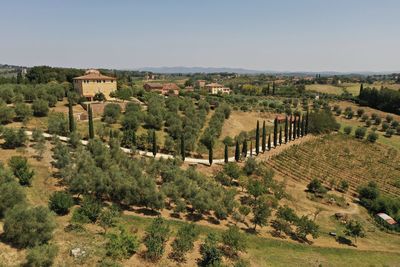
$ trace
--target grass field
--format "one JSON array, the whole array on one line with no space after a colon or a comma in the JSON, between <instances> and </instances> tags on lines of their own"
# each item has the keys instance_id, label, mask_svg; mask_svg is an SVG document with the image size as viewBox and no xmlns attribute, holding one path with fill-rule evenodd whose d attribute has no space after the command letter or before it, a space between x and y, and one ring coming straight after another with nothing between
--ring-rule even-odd
<instances>
[{"instance_id":1,"label":"grass field","mask_svg":"<svg viewBox=\"0 0 400 267\"><path fill-rule=\"evenodd\" d=\"M316 92L329 94L338 95L342 94L344 92L342 88L338 86L329 85L317 84L313 84L309 85L306 85L306 90L309 91L314 91Z\"/></svg>"}]
</instances>

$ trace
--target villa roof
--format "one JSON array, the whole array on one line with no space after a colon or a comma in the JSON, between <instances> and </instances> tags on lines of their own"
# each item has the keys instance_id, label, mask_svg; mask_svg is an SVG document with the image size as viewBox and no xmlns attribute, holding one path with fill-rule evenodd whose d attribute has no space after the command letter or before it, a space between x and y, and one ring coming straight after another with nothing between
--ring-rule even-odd
<instances>
[{"instance_id":1,"label":"villa roof","mask_svg":"<svg viewBox=\"0 0 400 267\"><path fill-rule=\"evenodd\" d=\"M85 72L85 75L73 78L75 80L116 80L116 78L115 77L105 76L107 75L102 75L99 71L95 70L89 70Z\"/></svg>"}]
</instances>

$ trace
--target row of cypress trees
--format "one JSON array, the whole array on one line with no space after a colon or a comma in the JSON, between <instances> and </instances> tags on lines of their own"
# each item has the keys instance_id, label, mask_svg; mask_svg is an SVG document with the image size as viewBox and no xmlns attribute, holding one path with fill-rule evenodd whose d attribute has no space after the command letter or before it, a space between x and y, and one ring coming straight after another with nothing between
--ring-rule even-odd
<instances>
[{"instance_id":1,"label":"row of cypress trees","mask_svg":"<svg viewBox=\"0 0 400 267\"><path fill-rule=\"evenodd\" d=\"M309 120L309 113L307 109L306 115L285 117L284 134L281 126L279 125L277 117L274 120L273 143L275 148L283 143L283 136L284 138L284 144L308 134ZM271 150L272 146L271 141L271 134L268 135L268 142L267 139L267 135L265 121L264 121L262 126L261 145L261 149L263 153L267 150ZM242 157L247 157L248 150L247 145L248 140L245 139L242 147L242 151L240 151L240 146L238 141L236 141L235 150L235 161L239 161L242 153ZM91 105L88 106L89 132L89 138L94 139L93 115ZM260 152L260 126L258 120L256 125L255 146L255 152L257 156ZM69 103L69 124L70 132L75 131L75 124L73 118L73 112L72 103ZM182 135L181 139L180 152L182 160L185 161L185 145L184 138ZM152 151L154 158L158 151L157 146L156 135L153 131L153 142ZM212 165L213 161L213 141L209 147L209 164ZM224 154L224 160L226 164L229 158L228 147L229 146L225 145ZM253 152L252 146L252 142L251 140L250 155L251 157Z\"/></svg>"}]
</instances>

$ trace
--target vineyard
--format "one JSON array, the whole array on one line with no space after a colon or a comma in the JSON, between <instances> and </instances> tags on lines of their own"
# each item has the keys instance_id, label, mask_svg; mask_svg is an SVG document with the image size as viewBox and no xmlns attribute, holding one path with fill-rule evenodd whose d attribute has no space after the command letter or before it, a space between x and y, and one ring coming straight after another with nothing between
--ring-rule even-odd
<instances>
[{"instance_id":1,"label":"vineyard","mask_svg":"<svg viewBox=\"0 0 400 267\"><path fill-rule=\"evenodd\" d=\"M370 181L375 181L383 192L395 196L400 195L400 155L396 149L390 148L377 144L360 143L361 141L339 134L335 135L329 135L319 139L313 140L303 144L291 147L282 153L274 157L267 163L279 173L297 180L310 180L317 177L327 185L337 184L340 180L347 180L353 192L357 187Z\"/></svg>"}]
</instances>

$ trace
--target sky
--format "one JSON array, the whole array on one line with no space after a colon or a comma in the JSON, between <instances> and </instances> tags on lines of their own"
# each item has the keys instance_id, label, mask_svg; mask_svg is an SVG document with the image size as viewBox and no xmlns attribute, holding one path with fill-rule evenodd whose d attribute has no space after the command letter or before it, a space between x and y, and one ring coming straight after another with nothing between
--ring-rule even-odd
<instances>
[{"instance_id":1,"label":"sky","mask_svg":"<svg viewBox=\"0 0 400 267\"><path fill-rule=\"evenodd\" d=\"M63 67L133 69L143 67L179 66L214 67L229 67L277 71L400 71L400 0L394 0L195 0L95 0L36 0L0 1L0 64L10 64L27 66L46 65Z\"/></svg>"}]
</instances>

